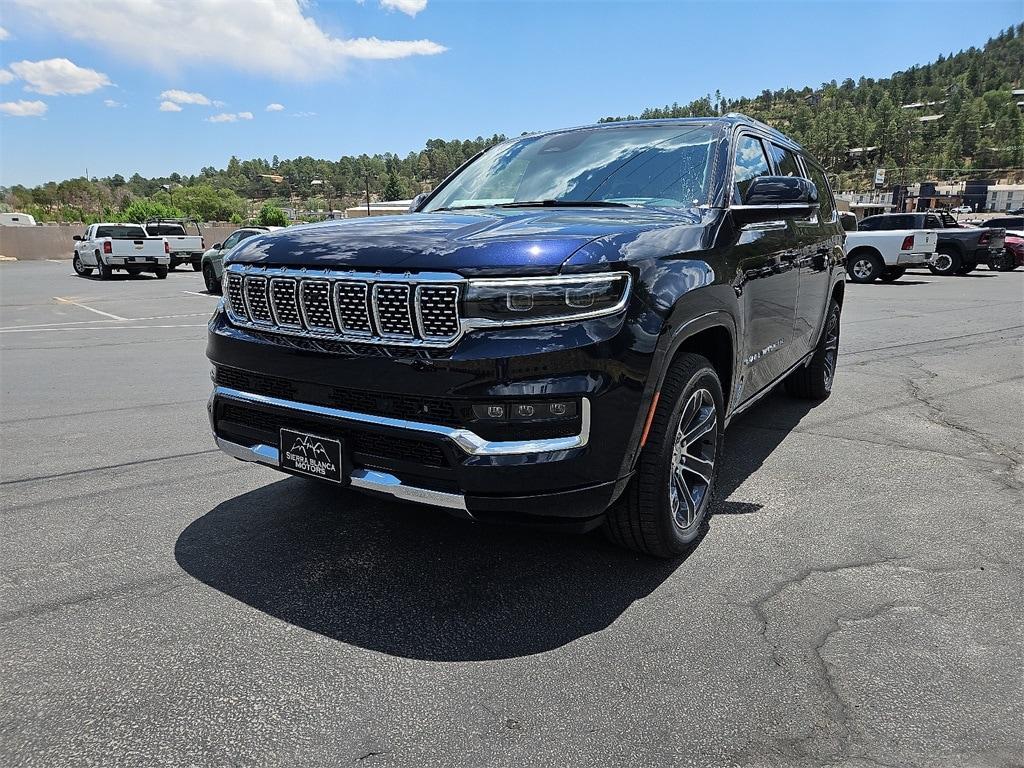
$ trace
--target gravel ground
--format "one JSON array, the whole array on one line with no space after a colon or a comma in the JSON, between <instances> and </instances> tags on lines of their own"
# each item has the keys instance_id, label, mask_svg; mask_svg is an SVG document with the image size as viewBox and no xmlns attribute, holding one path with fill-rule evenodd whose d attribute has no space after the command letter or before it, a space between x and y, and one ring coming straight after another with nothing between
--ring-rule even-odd
<instances>
[{"instance_id":1,"label":"gravel ground","mask_svg":"<svg viewBox=\"0 0 1024 768\"><path fill-rule=\"evenodd\" d=\"M568 536L467 524L438 512L325 489L223 456L213 449L206 420L205 322L214 305L196 273L106 282L75 278L67 261L0 265L0 383L2 387L2 513L0 527L0 763L12 766L342 766L1007 766L1024 764L1024 572L1021 457L1024 426L1024 271L950 278L912 272L893 285L848 286L837 385L830 401L813 408L776 393L734 423L728 434L721 492L706 539L684 561L656 562L612 548L597 535Z\"/></svg>"}]
</instances>

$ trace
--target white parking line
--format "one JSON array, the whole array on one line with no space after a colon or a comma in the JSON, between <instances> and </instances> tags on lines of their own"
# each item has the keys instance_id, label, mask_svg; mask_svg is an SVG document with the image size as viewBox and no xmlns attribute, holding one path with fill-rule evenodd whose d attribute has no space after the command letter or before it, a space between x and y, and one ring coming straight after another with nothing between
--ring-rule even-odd
<instances>
[{"instance_id":1,"label":"white parking line","mask_svg":"<svg viewBox=\"0 0 1024 768\"><path fill-rule=\"evenodd\" d=\"M25 324L0 328L0 332L18 330L25 330L36 329L43 330L52 328L54 329L65 326L73 326L94 324L98 322L112 323L119 322L125 322L125 320L112 320L99 320L77 321ZM209 312L192 313L154 316L135 318L131 320L135 322L198 317L209 317Z\"/></svg>"},{"instance_id":2,"label":"white parking line","mask_svg":"<svg viewBox=\"0 0 1024 768\"><path fill-rule=\"evenodd\" d=\"M122 321L130 320L130 318L126 318L94 308L79 302L63 297L53 297L57 302L73 305L112 319Z\"/></svg>"},{"instance_id":3,"label":"white parking line","mask_svg":"<svg viewBox=\"0 0 1024 768\"><path fill-rule=\"evenodd\" d=\"M158 325L115 325L75 327L18 328L0 329L0 333L24 333L89 331L106 330L129 330L152 329L185 328L198 328L207 327L206 323L194 324Z\"/></svg>"},{"instance_id":4,"label":"white parking line","mask_svg":"<svg viewBox=\"0 0 1024 768\"><path fill-rule=\"evenodd\" d=\"M198 296L206 298L213 298L218 299L221 297L207 293L184 290L181 292L189 295Z\"/></svg>"}]
</instances>

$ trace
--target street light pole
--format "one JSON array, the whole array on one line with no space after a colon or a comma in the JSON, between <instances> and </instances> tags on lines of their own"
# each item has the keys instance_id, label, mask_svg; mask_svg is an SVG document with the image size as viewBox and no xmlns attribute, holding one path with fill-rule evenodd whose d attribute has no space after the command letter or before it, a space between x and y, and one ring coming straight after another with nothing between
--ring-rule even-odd
<instances>
[{"instance_id":1,"label":"street light pole","mask_svg":"<svg viewBox=\"0 0 1024 768\"><path fill-rule=\"evenodd\" d=\"M370 210L370 190L369 186L370 178L370 173L368 169L365 173L366 204L366 214L368 218L371 215Z\"/></svg>"}]
</instances>

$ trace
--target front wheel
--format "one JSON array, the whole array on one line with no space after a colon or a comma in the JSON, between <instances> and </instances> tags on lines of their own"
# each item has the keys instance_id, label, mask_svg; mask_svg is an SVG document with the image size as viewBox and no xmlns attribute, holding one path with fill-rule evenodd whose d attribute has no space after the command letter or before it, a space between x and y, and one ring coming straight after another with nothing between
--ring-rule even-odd
<instances>
[{"instance_id":1,"label":"front wheel","mask_svg":"<svg viewBox=\"0 0 1024 768\"><path fill-rule=\"evenodd\" d=\"M824 330L809 364L799 367L788 376L785 381L786 390L790 395L804 399L821 401L830 396L833 385L836 369L839 343L841 308L837 301L831 300Z\"/></svg>"},{"instance_id":2,"label":"front wheel","mask_svg":"<svg viewBox=\"0 0 1024 768\"><path fill-rule=\"evenodd\" d=\"M191 263L194 272L202 272L202 266L201 261L193 260Z\"/></svg>"},{"instance_id":3,"label":"front wheel","mask_svg":"<svg viewBox=\"0 0 1024 768\"><path fill-rule=\"evenodd\" d=\"M933 274L943 276L951 276L957 274L961 267L962 260L958 252L949 248L941 248L937 253L928 267Z\"/></svg>"},{"instance_id":4,"label":"front wheel","mask_svg":"<svg viewBox=\"0 0 1024 768\"><path fill-rule=\"evenodd\" d=\"M76 252L73 258L73 267L76 273L80 276L87 276L92 275L93 269L84 265L79 254Z\"/></svg>"},{"instance_id":5,"label":"front wheel","mask_svg":"<svg viewBox=\"0 0 1024 768\"><path fill-rule=\"evenodd\" d=\"M207 291L212 294L221 294L222 290L221 283L216 276L214 269L210 263L205 263L202 267L202 271Z\"/></svg>"},{"instance_id":6,"label":"front wheel","mask_svg":"<svg viewBox=\"0 0 1024 768\"><path fill-rule=\"evenodd\" d=\"M681 555L697 544L705 529L709 506L714 490L723 438L724 404L720 379L708 360L698 354L684 353L671 365L661 388L646 443L638 460L635 474L622 496L607 513L604 528L606 535L613 543L653 556L667 558Z\"/></svg>"}]
</instances>

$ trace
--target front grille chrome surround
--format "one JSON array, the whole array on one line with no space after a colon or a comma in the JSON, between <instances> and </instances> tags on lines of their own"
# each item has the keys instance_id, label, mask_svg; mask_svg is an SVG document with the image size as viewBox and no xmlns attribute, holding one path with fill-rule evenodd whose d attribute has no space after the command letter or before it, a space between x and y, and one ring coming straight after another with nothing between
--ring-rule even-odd
<instances>
[{"instance_id":1,"label":"front grille chrome surround","mask_svg":"<svg viewBox=\"0 0 1024 768\"><path fill-rule=\"evenodd\" d=\"M226 307L230 321L237 326L290 335L384 345L445 348L453 346L465 332L459 311L463 280L459 275L446 273L397 274L352 272L329 270L274 268L230 264L225 266Z\"/></svg>"}]
</instances>

